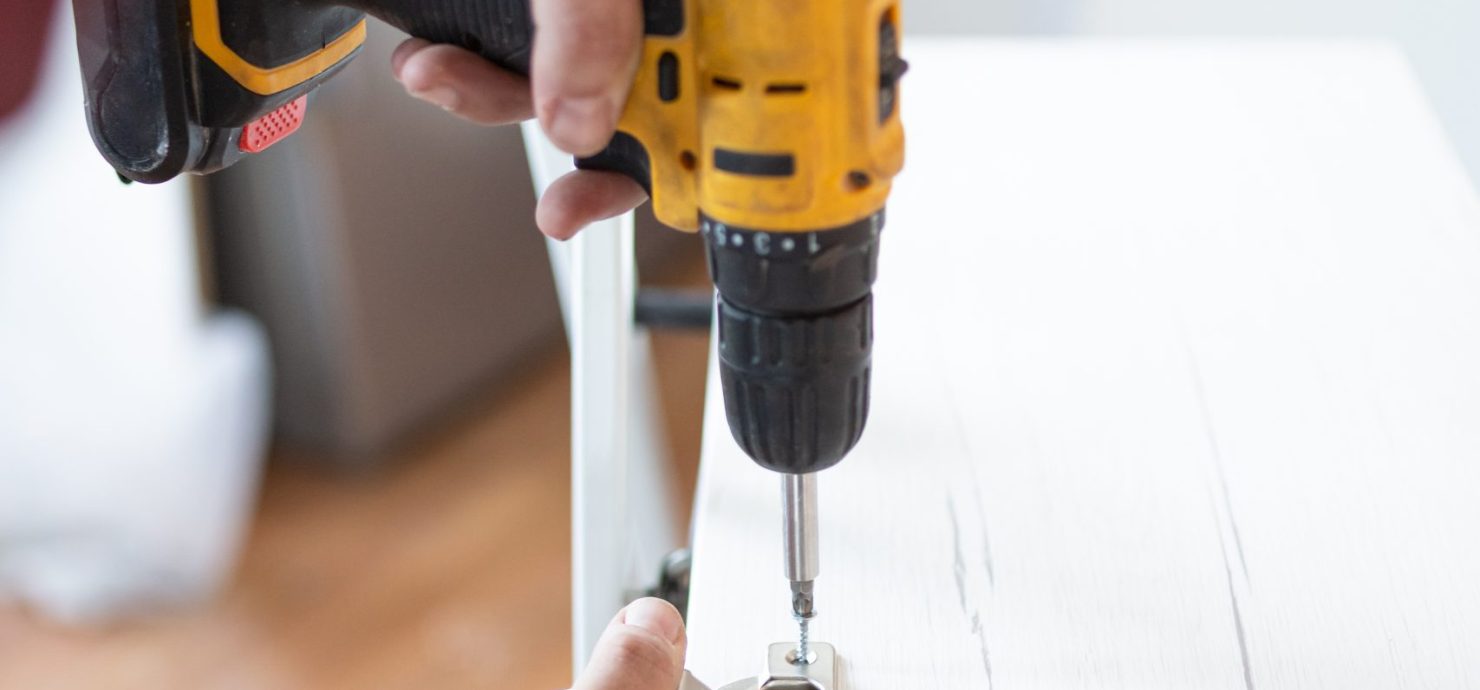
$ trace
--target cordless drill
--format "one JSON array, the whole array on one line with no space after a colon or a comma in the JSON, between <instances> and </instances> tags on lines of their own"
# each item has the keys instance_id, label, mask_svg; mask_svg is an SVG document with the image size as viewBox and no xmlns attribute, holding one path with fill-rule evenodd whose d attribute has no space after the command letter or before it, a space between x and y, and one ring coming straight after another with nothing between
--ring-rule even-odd
<instances>
[{"instance_id":1,"label":"cordless drill","mask_svg":"<svg viewBox=\"0 0 1480 690\"><path fill-rule=\"evenodd\" d=\"M868 412L872 338L872 290L886 198L903 161L903 131L898 114L898 82L906 66L898 52L899 0L645 0L643 56L616 134L606 149L576 165L626 174L648 190L656 217L673 228L702 234L717 293L720 372L727 417L735 440L759 465L782 474L787 575L792 587L792 611L803 626L815 613L812 588L817 572L816 472L838 463L860 438ZM425 40L460 45L511 71L527 74L533 33L528 0L74 0L89 125L97 147L122 177L150 184L183 173L210 173L272 145L297 129L306 114L306 96L344 67L362 47L367 13Z\"/></svg>"}]
</instances>

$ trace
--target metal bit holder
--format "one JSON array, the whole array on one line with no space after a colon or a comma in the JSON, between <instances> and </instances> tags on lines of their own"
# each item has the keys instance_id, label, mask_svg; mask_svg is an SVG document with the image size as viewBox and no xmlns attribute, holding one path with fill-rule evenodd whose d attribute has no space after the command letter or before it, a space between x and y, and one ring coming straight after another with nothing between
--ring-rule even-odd
<instances>
[{"instance_id":1,"label":"metal bit holder","mask_svg":"<svg viewBox=\"0 0 1480 690\"><path fill-rule=\"evenodd\" d=\"M767 670L763 675L725 685L719 690L842 690L838 683L837 655L832 645L820 642L812 643L810 647L811 663L799 664L793 662L796 645L789 642L772 643L768 649ZM686 673L679 690L710 690L691 675Z\"/></svg>"}]
</instances>

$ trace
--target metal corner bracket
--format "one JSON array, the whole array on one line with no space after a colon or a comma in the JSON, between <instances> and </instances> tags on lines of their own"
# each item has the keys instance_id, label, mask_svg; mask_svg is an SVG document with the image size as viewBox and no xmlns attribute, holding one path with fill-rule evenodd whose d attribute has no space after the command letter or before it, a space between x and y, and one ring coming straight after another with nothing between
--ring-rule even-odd
<instances>
[{"instance_id":1,"label":"metal corner bracket","mask_svg":"<svg viewBox=\"0 0 1480 690\"><path fill-rule=\"evenodd\" d=\"M796 644L787 642L780 642L769 645L766 671L763 675L739 681L723 686L718 690L843 690L838 683L837 655L833 646L827 643L818 642L810 644L812 662L802 664L794 663ZM710 690L708 687L686 672L679 690Z\"/></svg>"}]
</instances>

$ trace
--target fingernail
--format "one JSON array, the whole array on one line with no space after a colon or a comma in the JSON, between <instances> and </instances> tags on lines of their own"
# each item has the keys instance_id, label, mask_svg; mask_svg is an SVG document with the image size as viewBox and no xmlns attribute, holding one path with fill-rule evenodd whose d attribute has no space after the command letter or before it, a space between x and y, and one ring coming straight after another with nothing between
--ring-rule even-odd
<instances>
[{"instance_id":1,"label":"fingernail","mask_svg":"<svg viewBox=\"0 0 1480 690\"><path fill-rule=\"evenodd\" d=\"M595 152L607 143L603 138L607 129L611 127L613 107L607 98L593 97L563 99L556 101L551 111L548 133L552 139L577 153Z\"/></svg>"},{"instance_id":2,"label":"fingernail","mask_svg":"<svg viewBox=\"0 0 1480 690\"><path fill-rule=\"evenodd\" d=\"M454 89L444 86L440 86L412 92L412 95L420 99L438 106L446 110L453 110L459 105L460 99L458 94Z\"/></svg>"},{"instance_id":3,"label":"fingernail","mask_svg":"<svg viewBox=\"0 0 1480 690\"><path fill-rule=\"evenodd\" d=\"M659 635L675 645L679 640L682 632L682 621L673 608L660 600L648 598L635 601L627 607L625 617L626 624L638 627Z\"/></svg>"},{"instance_id":4,"label":"fingernail","mask_svg":"<svg viewBox=\"0 0 1480 690\"><path fill-rule=\"evenodd\" d=\"M426 47L433 45L428 41L417 38L412 38L405 41L394 50L391 59L392 75L398 81L402 81L402 71L407 60L413 55Z\"/></svg>"}]
</instances>

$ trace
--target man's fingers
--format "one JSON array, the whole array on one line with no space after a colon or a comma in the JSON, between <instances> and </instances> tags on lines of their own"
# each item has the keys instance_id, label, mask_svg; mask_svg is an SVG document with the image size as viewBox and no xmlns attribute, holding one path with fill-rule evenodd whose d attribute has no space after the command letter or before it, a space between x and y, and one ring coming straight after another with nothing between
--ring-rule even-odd
<instances>
[{"instance_id":1,"label":"man's fingers","mask_svg":"<svg viewBox=\"0 0 1480 690\"><path fill-rule=\"evenodd\" d=\"M666 601L649 598L633 602L617 615L597 643L587 667L571 690L671 690L677 688L683 673L686 637L681 617L676 609Z\"/></svg>"},{"instance_id":2,"label":"man's fingers","mask_svg":"<svg viewBox=\"0 0 1480 690\"><path fill-rule=\"evenodd\" d=\"M615 172L578 170L569 173L552 183L540 199L536 212L537 226L548 236L561 240L568 239L592 222L619 215L641 204L647 198L646 191L629 177Z\"/></svg>"},{"instance_id":3,"label":"man's fingers","mask_svg":"<svg viewBox=\"0 0 1480 690\"><path fill-rule=\"evenodd\" d=\"M521 121L533 117L533 110L528 81L523 77L499 68L476 54L458 47L413 38L402 43L392 55L392 72L410 94L476 123L495 125Z\"/></svg>"},{"instance_id":4,"label":"man's fingers","mask_svg":"<svg viewBox=\"0 0 1480 690\"><path fill-rule=\"evenodd\" d=\"M532 12L537 31L533 49L531 69L534 102L540 122L553 144L574 155L593 155L602 149L612 137L640 58L643 25L641 0L532 0Z\"/></svg>"},{"instance_id":5,"label":"man's fingers","mask_svg":"<svg viewBox=\"0 0 1480 690\"><path fill-rule=\"evenodd\" d=\"M400 82L405 61L413 54L434 44L424 39L414 37L403 41L393 52L391 59L392 76Z\"/></svg>"}]
</instances>

